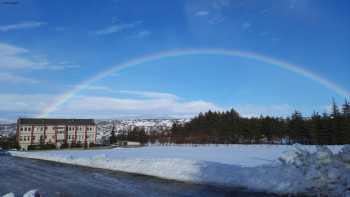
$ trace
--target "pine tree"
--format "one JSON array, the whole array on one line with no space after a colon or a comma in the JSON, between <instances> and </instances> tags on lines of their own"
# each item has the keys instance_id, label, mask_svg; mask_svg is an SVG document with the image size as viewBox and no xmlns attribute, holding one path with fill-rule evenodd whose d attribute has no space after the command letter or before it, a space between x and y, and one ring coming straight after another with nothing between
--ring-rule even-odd
<instances>
[{"instance_id":1,"label":"pine tree","mask_svg":"<svg viewBox=\"0 0 350 197\"><path fill-rule=\"evenodd\" d=\"M115 126L113 123L113 127L111 133L110 140L110 144L112 144L116 142L117 141L116 137L117 139L115 132Z\"/></svg>"},{"instance_id":2,"label":"pine tree","mask_svg":"<svg viewBox=\"0 0 350 197\"><path fill-rule=\"evenodd\" d=\"M332 118L338 118L340 116L340 112L338 107L334 99L332 99L331 115Z\"/></svg>"},{"instance_id":3,"label":"pine tree","mask_svg":"<svg viewBox=\"0 0 350 197\"><path fill-rule=\"evenodd\" d=\"M342 113L345 118L350 118L350 104L347 100L346 98L345 101L345 102L342 106Z\"/></svg>"}]
</instances>

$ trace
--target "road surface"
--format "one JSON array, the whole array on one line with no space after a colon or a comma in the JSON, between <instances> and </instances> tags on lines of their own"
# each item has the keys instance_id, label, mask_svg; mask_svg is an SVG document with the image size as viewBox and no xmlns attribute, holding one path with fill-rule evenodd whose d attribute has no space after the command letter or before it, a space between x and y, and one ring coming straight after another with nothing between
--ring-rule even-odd
<instances>
[{"instance_id":1,"label":"road surface","mask_svg":"<svg viewBox=\"0 0 350 197\"><path fill-rule=\"evenodd\" d=\"M26 192L33 189L38 189L44 197L72 197L78 196L86 197L131 196L187 196L232 196L255 197L259 196L272 197L276 195L250 192L240 189L224 188L165 180L152 177L112 171L89 168L30 159L18 158L7 155L3 152L0 152L0 196L10 192L14 192L16 196L21 196Z\"/></svg>"}]
</instances>

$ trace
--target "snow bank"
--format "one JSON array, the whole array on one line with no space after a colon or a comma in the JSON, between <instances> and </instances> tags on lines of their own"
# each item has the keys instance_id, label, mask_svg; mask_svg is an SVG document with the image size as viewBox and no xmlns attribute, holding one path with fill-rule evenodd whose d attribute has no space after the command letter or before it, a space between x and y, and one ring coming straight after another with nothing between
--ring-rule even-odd
<instances>
[{"instance_id":1,"label":"snow bank","mask_svg":"<svg viewBox=\"0 0 350 197\"><path fill-rule=\"evenodd\" d=\"M237 187L243 187L254 190L285 194L300 194L304 193L311 194L344 196L349 195L350 183L350 146L331 146L327 147L305 146L298 145L292 146L260 145L235 145L233 146L173 147L151 147L124 149L120 148L107 150L99 150L75 151L71 150L38 152L11 152L12 155L60 162L101 168L155 176L168 179Z\"/></svg>"},{"instance_id":2,"label":"snow bank","mask_svg":"<svg viewBox=\"0 0 350 197\"><path fill-rule=\"evenodd\" d=\"M2 196L3 197L15 197L15 194L11 192L12 193L8 193Z\"/></svg>"},{"instance_id":3,"label":"snow bank","mask_svg":"<svg viewBox=\"0 0 350 197\"><path fill-rule=\"evenodd\" d=\"M37 191L39 190L33 189L35 190L31 190L27 192L22 196L24 197L41 197L41 194ZM15 194L11 192L11 193L6 194L1 197L15 197Z\"/></svg>"}]
</instances>

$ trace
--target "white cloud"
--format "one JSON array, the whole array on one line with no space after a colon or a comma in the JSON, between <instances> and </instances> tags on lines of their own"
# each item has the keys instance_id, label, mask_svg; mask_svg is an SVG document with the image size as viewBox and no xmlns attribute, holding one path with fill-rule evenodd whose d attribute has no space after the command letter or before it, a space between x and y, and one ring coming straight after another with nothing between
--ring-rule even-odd
<instances>
[{"instance_id":1,"label":"white cloud","mask_svg":"<svg viewBox=\"0 0 350 197\"><path fill-rule=\"evenodd\" d=\"M105 28L98 30L94 32L97 35L106 35L120 32L124 31L128 29L132 29L136 27L142 23L142 21L135 21L137 22L122 24L114 24Z\"/></svg>"},{"instance_id":2,"label":"white cloud","mask_svg":"<svg viewBox=\"0 0 350 197\"><path fill-rule=\"evenodd\" d=\"M56 70L68 68L74 68L79 67L78 65L69 63L56 63L50 62L46 56L38 56L33 54L28 50L23 48L8 44L0 42L0 68L11 69L47 69Z\"/></svg>"},{"instance_id":3,"label":"white cloud","mask_svg":"<svg viewBox=\"0 0 350 197\"><path fill-rule=\"evenodd\" d=\"M149 98L141 99L125 99L110 97L101 97L85 96L78 98L74 99L66 106L62 109L63 111L70 110L73 112L79 112L85 114L93 113L96 114L138 114L188 114L195 115L200 112L208 111L209 109L213 110L217 110L221 109L214 104L209 102L198 100L200 101L181 101L171 98L159 98L147 99Z\"/></svg>"},{"instance_id":4,"label":"white cloud","mask_svg":"<svg viewBox=\"0 0 350 197\"><path fill-rule=\"evenodd\" d=\"M159 115L176 115L181 116L186 115L191 116L210 110L220 110L222 109L210 102L200 100L188 101L179 100L177 96L165 93L149 92L127 92L130 93L141 94L145 97L135 98L124 98L101 96L76 96L62 106L55 112L53 112L52 116L76 117L87 116L98 118L105 118L132 114L137 115L149 115L149 117ZM17 94L0 94L1 111L16 112L20 113L24 112L32 114L38 114L50 103L55 100L56 96L54 95L38 94L33 95Z\"/></svg>"},{"instance_id":5,"label":"white cloud","mask_svg":"<svg viewBox=\"0 0 350 197\"><path fill-rule=\"evenodd\" d=\"M209 12L205 10L202 10L198 11L194 14L197 16L206 16L210 13Z\"/></svg>"},{"instance_id":6,"label":"white cloud","mask_svg":"<svg viewBox=\"0 0 350 197\"><path fill-rule=\"evenodd\" d=\"M0 73L0 80L3 84L4 82L11 83L25 83L34 84L39 83L39 81L35 79L25 77L21 76L8 73Z\"/></svg>"},{"instance_id":7,"label":"white cloud","mask_svg":"<svg viewBox=\"0 0 350 197\"><path fill-rule=\"evenodd\" d=\"M132 96L134 96L139 98L143 98L162 99L170 99L175 100L182 99L176 95L169 93L158 92L152 91L147 91L127 90L116 90L110 87L106 86L87 86L89 87L85 87L84 90L93 91L101 91L109 93L115 93L123 95ZM74 86L68 86L71 87L76 87Z\"/></svg>"},{"instance_id":8,"label":"white cloud","mask_svg":"<svg viewBox=\"0 0 350 197\"><path fill-rule=\"evenodd\" d=\"M244 105L240 105L234 106L234 110L235 108L242 116L247 117L256 117L261 115L280 116L287 116L291 114L295 109L293 109L290 105L286 104L278 105L266 105L246 104L242 104Z\"/></svg>"},{"instance_id":9,"label":"white cloud","mask_svg":"<svg viewBox=\"0 0 350 197\"><path fill-rule=\"evenodd\" d=\"M22 112L27 112L36 113L38 112L46 106L49 102L49 101L53 100L53 96L52 95L40 94L34 94L30 95L26 94L0 94L0 97L1 111Z\"/></svg>"},{"instance_id":10,"label":"white cloud","mask_svg":"<svg viewBox=\"0 0 350 197\"><path fill-rule=\"evenodd\" d=\"M42 26L47 24L45 22L35 21L27 21L25 22L18 23L16 24L6 25L0 26L0 30L1 32L5 32L17 30L33 28L41 27Z\"/></svg>"},{"instance_id":11,"label":"white cloud","mask_svg":"<svg viewBox=\"0 0 350 197\"><path fill-rule=\"evenodd\" d=\"M175 100L179 99L179 97L173 94L167 93L158 92L146 91L136 91L126 90L117 91L120 92L118 93L133 95L145 98L151 98L166 99Z\"/></svg>"},{"instance_id":12,"label":"white cloud","mask_svg":"<svg viewBox=\"0 0 350 197\"><path fill-rule=\"evenodd\" d=\"M89 87L85 87L84 90L100 91L112 92L116 92L111 88L106 86L87 86ZM70 86L73 87L75 86Z\"/></svg>"},{"instance_id":13,"label":"white cloud","mask_svg":"<svg viewBox=\"0 0 350 197\"><path fill-rule=\"evenodd\" d=\"M230 109L220 107L214 103L202 100L184 100L175 95L167 93L155 92L129 91L124 90L124 94L134 94L140 96L129 98L114 96L75 96L66 103L59 107L57 111L53 112L50 116L55 117L81 117L104 118L109 118L125 116L140 116L155 117L159 115L178 117L186 116L187 117L195 116L200 112L205 112L209 110L216 111L220 111ZM23 113L38 114L57 98L57 95L39 94L28 95L24 94L0 94L1 111L6 111L10 112ZM289 116L295 109L288 104L274 105L241 104L234 107L243 117L256 117L261 115L280 116ZM103 86L96 86L97 89L104 89ZM5 115L1 118L10 118Z\"/></svg>"}]
</instances>

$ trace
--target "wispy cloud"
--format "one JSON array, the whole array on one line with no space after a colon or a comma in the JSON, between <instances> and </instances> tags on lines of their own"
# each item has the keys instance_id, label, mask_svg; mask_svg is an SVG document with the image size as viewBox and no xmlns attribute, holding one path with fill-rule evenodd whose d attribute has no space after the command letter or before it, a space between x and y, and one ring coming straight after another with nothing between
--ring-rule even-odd
<instances>
[{"instance_id":1,"label":"wispy cloud","mask_svg":"<svg viewBox=\"0 0 350 197\"><path fill-rule=\"evenodd\" d=\"M163 99L180 100L181 98L174 94L161 92L152 91L148 91L128 90L116 90L110 87L106 86L87 86L89 87L85 87L84 90L91 91L96 91L100 92L113 93L124 96L132 96L138 98L158 99ZM71 87L71 88L76 86L68 86Z\"/></svg>"},{"instance_id":2,"label":"wispy cloud","mask_svg":"<svg viewBox=\"0 0 350 197\"><path fill-rule=\"evenodd\" d=\"M225 17L220 15L216 16L212 18L209 19L209 23L213 25L219 24L225 21Z\"/></svg>"},{"instance_id":3,"label":"wispy cloud","mask_svg":"<svg viewBox=\"0 0 350 197\"><path fill-rule=\"evenodd\" d=\"M39 81L35 79L24 77L19 75L15 75L10 73L0 73L0 80L3 84L4 82L9 83L15 83L34 84L39 83Z\"/></svg>"},{"instance_id":4,"label":"wispy cloud","mask_svg":"<svg viewBox=\"0 0 350 197\"><path fill-rule=\"evenodd\" d=\"M64 31L65 29L65 27L55 27L55 29L54 27L55 31Z\"/></svg>"},{"instance_id":5,"label":"wispy cloud","mask_svg":"<svg viewBox=\"0 0 350 197\"><path fill-rule=\"evenodd\" d=\"M141 24L142 24L142 21L135 21L137 22L130 23L118 24L114 24L112 25L96 31L95 30L94 34L99 35L106 35L110 34L117 33L130 29L132 29L136 27Z\"/></svg>"},{"instance_id":6,"label":"wispy cloud","mask_svg":"<svg viewBox=\"0 0 350 197\"><path fill-rule=\"evenodd\" d=\"M97 91L101 91L109 93L117 93L119 92L114 90L110 87L106 86L99 86L91 85L84 88L85 91L93 91L93 92ZM73 88L77 86L75 85L69 85L66 87L71 88Z\"/></svg>"},{"instance_id":7,"label":"wispy cloud","mask_svg":"<svg viewBox=\"0 0 350 197\"><path fill-rule=\"evenodd\" d=\"M211 102L200 100L184 100L173 94L148 91L125 91L118 91L128 95L138 96L136 97L104 96L93 96L89 95L81 96L77 96L73 98L56 111L51 114L52 116L69 117L82 117L83 113L85 117L102 118L112 118L116 116L127 116L131 114L135 116L146 116L150 117L162 114L175 117L187 116L188 117L194 116L201 112L205 112L209 110L218 111L226 110L229 108L223 108ZM43 94L0 94L0 102L2 105L0 112L6 111L16 113L39 114L42 109L55 100L57 95ZM243 117L256 117L261 115L282 116L288 116L294 111L293 107L287 104L265 105L247 104L233 106ZM105 89L104 86L96 86L97 89ZM1 118L9 118L3 115Z\"/></svg>"},{"instance_id":8,"label":"wispy cloud","mask_svg":"<svg viewBox=\"0 0 350 197\"><path fill-rule=\"evenodd\" d=\"M43 55L39 56L32 53L27 49L26 49L12 45L0 42L0 68L7 69L41 69L60 70L68 68L75 68L80 66L72 63L62 62L57 63L49 61L47 57Z\"/></svg>"},{"instance_id":9,"label":"wispy cloud","mask_svg":"<svg viewBox=\"0 0 350 197\"><path fill-rule=\"evenodd\" d=\"M179 97L173 94L160 92L146 91L136 91L126 90L117 91L119 92L119 93L132 95L141 97L145 98L160 99L167 99L176 100L180 99Z\"/></svg>"},{"instance_id":10,"label":"wispy cloud","mask_svg":"<svg viewBox=\"0 0 350 197\"><path fill-rule=\"evenodd\" d=\"M165 114L188 114L195 115L200 112L208 111L209 109L214 110L221 109L212 103L200 100L194 101L180 101L175 99L169 98L156 98L150 99L146 98L134 99L123 98L107 97L98 97L84 96L71 101L66 107L62 109L63 111L67 110L72 110L71 113L77 111L88 114L98 112L102 114Z\"/></svg>"},{"instance_id":11,"label":"wispy cloud","mask_svg":"<svg viewBox=\"0 0 350 197\"><path fill-rule=\"evenodd\" d=\"M259 12L261 15L266 15L271 11L268 9L264 9Z\"/></svg>"},{"instance_id":12,"label":"wispy cloud","mask_svg":"<svg viewBox=\"0 0 350 197\"><path fill-rule=\"evenodd\" d=\"M205 10L202 10L198 11L194 14L197 16L207 16L209 13L210 12Z\"/></svg>"},{"instance_id":13,"label":"wispy cloud","mask_svg":"<svg viewBox=\"0 0 350 197\"><path fill-rule=\"evenodd\" d=\"M196 2L191 1L188 5L187 9L188 9L191 16L193 16L197 17L197 20L205 20L210 24L214 25L222 23L226 20L227 16L226 15L227 10L231 5L231 1L229 0L214 0L210 1L194 1Z\"/></svg>"},{"instance_id":14,"label":"wispy cloud","mask_svg":"<svg viewBox=\"0 0 350 197\"><path fill-rule=\"evenodd\" d=\"M10 31L26 29L37 28L47 24L48 23L37 21L25 21L27 22L23 22L9 25L4 25L0 26L0 31L2 32L6 32Z\"/></svg>"},{"instance_id":15,"label":"wispy cloud","mask_svg":"<svg viewBox=\"0 0 350 197\"><path fill-rule=\"evenodd\" d=\"M249 29L251 27L251 23L249 22L245 22L242 24L242 28L245 30Z\"/></svg>"},{"instance_id":16,"label":"wispy cloud","mask_svg":"<svg viewBox=\"0 0 350 197\"><path fill-rule=\"evenodd\" d=\"M291 106L287 104L275 105L266 105L248 104L244 104L242 105L238 105L233 107L243 116L248 117L256 117L261 115L280 116L289 116L294 110Z\"/></svg>"},{"instance_id":17,"label":"wispy cloud","mask_svg":"<svg viewBox=\"0 0 350 197\"><path fill-rule=\"evenodd\" d=\"M26 112L35 113L39 112L39 110L43 108L54 98L53 95L39 94L0 94L0 102L2 106L0 111L19 112Z\"/></svg>"},{"instance_id":18,"label":"wispy cloud","mask_svg":"<svg viewBox=\"0 0 350 197\"><path fill-rule=\"evenodd\" d=\"M130 36L129 38L134 39L139 39L147 37L151 35L151 31L147 30L142 30Z\"/></svg>"},{"instance_id":19,"label":"wispy cloud","mask_svg":"<svg viewBox=\"0 0 350 197\"><path fill-rule=\"evenodd\" d=\"M141 115L157 115L161 114L166 115L176 115L180 116L185 115L193 116L200 112L204 112L210 110L218 110L222 109L210 102L201 100L185 101L172 98L177 96L153 92L127 92L130 93L141 94L148 98L123 98L107 96L79 96L75 97L55 112L52 115L62 115L66 117L78 117L82 114L97 118L108 118L118 115L126 115L130 114ZM37 94L30 95L16 94L0 94L0 103L4 106L0 111L19 112L24 112L32 114L38 114L45 106L56 98L55 95Z\"/></svg>"},{"instance_id":20,"label":"wispy cloud","mask_svg":"<svg viewBox=\"0 0 350 197\"><path fill-rule=\"evenodd\" d=\"M114 93L119 95L128 96L130 97L131 96L139 98L143 98L160 99L171 99L175 100L182 99L174 94L161 92L152 91L148 91L128 90L116 90L110 87L106 86L92 86L94 85L86 87L85 86L84 90L96 92L95 91L101 92L100 91L108 93ZM71 88L76 86L68 86L71 87Z\"/></svg>"},{"instance_id":21,"label":"wispy cloud","mask_svg":"<svg viewBox=\"0 0 350 197\"><path fill-rule=\"evenodd\" d=\"M221 9L227 7L231 5L231 0L216 0L212 1L212 7L215 9Z\"/></svg>"}]
</instances>

